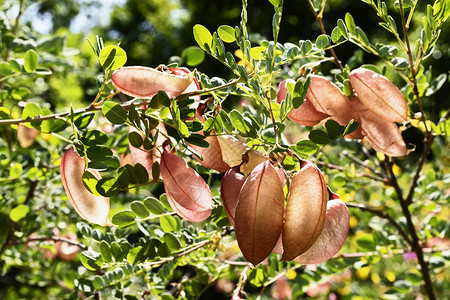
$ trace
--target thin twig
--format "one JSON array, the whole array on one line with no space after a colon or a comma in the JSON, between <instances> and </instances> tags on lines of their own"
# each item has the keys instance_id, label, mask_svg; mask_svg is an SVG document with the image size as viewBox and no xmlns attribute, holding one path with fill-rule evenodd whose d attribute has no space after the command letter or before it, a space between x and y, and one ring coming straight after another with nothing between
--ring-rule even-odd
<instances>
[{"instance_id":1,"label":"thin twig","mask_svg":"<svg viewBox=\"0 0 450 300\"><path fill-rule=\"evenodd\" d=\"M416 253L418 261L421 267L421 272L423 276L424 288L430 300L436 299L433 288L433 284L430 276L430 272L428 266L428 262L425 261L422 248L420 242L416 229L412 220L412 216L409 210L409 206L406 200L403 196L402 192L399 186L392 168L392 163L389 159L385 161L387 166L391 177L391 182L392 182L398 196L400 204L403 214L406 218L408 229L410 233L411 237L411 241L410 245L413 251ZM419 165L416 174L420 172L421 165ZM411 188L416 184L416 180L412 184ZM426 148L423 153L428 152Z\"/></svg>"},{"instance_id":2,"label":"thin twig","mask_svg":"<svg viewBox=\"0 0 450 300\"><path fill-rule=\"evenodd\" d=\"M50 237L43 237L29 238L25 240L14 241L10 241L6 244L9 245L13 245L26 244L30 242L50 241L57 242L65 242L69 244L77 246L81 249L83 250L87 250L88 248L87 246L80 242L66 238L56 236L52 236Z\"/></svg>"},{"instance_id":3,"label":"thin twig","mask_svg":"<svg viewBox=\"0 0 450 300\"><path fill-rule=\"evenodd\" d=\"M317 21L318 22L322 33L326 35L327 34L322 21L322 14L319 15L315 10L313 2L310 0L308 0L309 5ZM343 74L344 70L344 69L341 62L337 56L333 48L331 47L328 49L334 58L335 63L340 69Z\"/></svg>"},{"instance_id":4,"label":"thin twig","mask_svg":"<svg viewBox=\"0 0 450 300\"><path fill-rule=\"evenodd\" d=\"M349 154L346 152L344 152L343 155L351 160L356 163L369 170L373 173L377 175L386 180L387 178L388 177L379 172L374 168L367 163L362 161L354 156Z\"/></svg>"},{"instance_id":5,"label":"thin twig","mask_svg":"<svg viewBox=\"0 0 450 300\"><path fill-rule=\"evenodd\" d=\"M364 177L377 181L381 182L385 184L389 184L389 181L386 179L381 178L373 176L369 174L363 173L357 173L355 174L359 177ZM332 164L329 164L322 161L316 160L313 161L318 165L324 166L331 169L335 169L340 171L344 171L346 169L343 167Z\"/></svg>"},{"instance_id":6,"label":"thin twig","mask_svg":"<svg viewBox=\"0 0 450 300\"><path fill-rule=\"evenodd\" d=\"M353 203L347 203L345 204L349 207L356 208L361 210L366 211L378 216L379 217L385 219L399 231L400 235L406 240L409 245L411 244L411 240L409 236L408 235L398 223L389 215L385 212L371 207L359 204Z\"/></svg>"}]
</instances>

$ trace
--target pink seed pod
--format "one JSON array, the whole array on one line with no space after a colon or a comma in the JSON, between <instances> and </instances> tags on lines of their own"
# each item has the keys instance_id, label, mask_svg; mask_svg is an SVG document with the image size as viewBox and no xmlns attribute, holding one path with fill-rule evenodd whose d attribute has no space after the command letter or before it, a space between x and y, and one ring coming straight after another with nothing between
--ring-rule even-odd
<instances>
[{"instance_id":1,"label":"pink seed pod","mask_svg":"<svg viewBox=\"0 0 450 300\"><path fill-rule=\"evenodd\" d=\"M368 69L360 68L353 70L350 74L350 81L357 96L367 109L384 119L393 122L401 122L407 120L407 103L401 91L391 82L384 76Z\"/></svg>"},{"instance_id":2,"label":"pink seed pod","mask_svg":"<svg viewBox=\"0 0 450 300\"><path fill-rule=\"evenodd\" d=\"M222 150L217 136L213 135L215 134L214 129L210 136L206 137L205 141L209 143L209 147L202 147L190 144L188 145L192 148L202 156L203 160L201 160L195 157L198 162L202 165L209 169L213 169L221 173L223 173L230 169L230 166L223 160L222 155Z\"/></svg>"},{"instance_id":3,"label":"pink seed pod","mask_svg":"<svg viewBox=\"0 0 450 300\"><path fill-rule=\"evenodd\" d=\"M304 253L294 259L294 261L303 264L317 264L329 260L341 249L347 238L349 229L349 213L347 207L337 194L331 193L330 199L327 203L324 227L315 243Z\"/></svg>"},{"instance_id":4,"label":"pink seed pod","mask_svg":"<svg viewBox=\"0 0 450 300\"><path fill-rule=\"evenodd\" d=\"M370 110L360 101L359 97L353 96L351 101L361 117L361 126L363 135L376 151L395 157L403 156L407 155L408 151L405 143L397 126L394 122L381 118L376 114Z\"/></svg>"},{"instance_id":5,"label":"pink seed pod","mask_svg":"<svg viewBox=\"0 0 450 300\"><path fill-rule=\"evenodd\" d=\"M241 189L236 209L235 222L235 231L238 244L245 258L255 265L267 258L275 246L283 228L284 206L284 196L283 189L279 176L274 168L268 160L255 167L246 180Z\"/></svg>"},{"instance_id":6,"label":"pink seed pod","mask_svg":"<svg viewBox=\"0 0 450 300\"><path fill-rule=\"evenodd\" d=\"M222 179L221 186L221 197L225 211L230 222L235 227L235 220L236 208L239 197L240 191L246 179L246 177L239 172L239 165L228 170L225 174Z\"/></svg>"},{"instance_id":7,"label":"pink seed pod","mask_svg":"<svg viewBox=\"0 0 450 300\"><path fill-rule=\"evenodd\" d=\"M327 186L324 177L318 168L312 163L304 160L301 164L301 169L294 176L290 186L289 196L288 196L285 214L285 220L283 229L282 242L284 251L282 256L282 260L290 261L310 248L318 238L323 228L325 220L326 208L328 197Z\"/></svg>"},{"instance_id":8,"label":"pink seed pod","mask_svg":"<svg viewBox=\"0 0 450 300\"><path fill-rule=\"evenodd\" d=\"M95 224L103 226L110 226L111 224L108 217L110 207L109 202L109 198L91 194L85 187L83 183L83 175L85 168L85 163L84 159L80 157L72 147L65 152L61 160L60 171L63 185L69 200L78 214L83 218ZM90 171L98 178L100 174Z\"/></svg>"},{"instance_id":9,"label":"pink seed pod","mask_svg":"<svg viewBox=\"0 0 450 300\"><path fill-rule=\"evenodd\" d=\"M138 98L146 99L151 98L158 93L159 90L165 91L170 98L178 96L190 86L194 79L194 73L192 72L187 74L177 75L165 72L152 68L140 66L132 66L128 67L124 67L114 72L111 77L112 83L118 90L127 95Z\"/></svg>"},{"instance_id":10,"label":"pink seed pod","mask_svg":"<svg viewBox=\"0 0 450 300\"><path fill-rule=\"evenodd\" d=\"M317 124L322 120L328 117L328 115L318 111L315 109L310 100L305 99L303 104L302 104L296 109L294 109L289 113L288 118L297 123L306 126L313 126ZM295 81L291 79L286 79L279 83L277 94L277 102L280 103L286 96L288 90L287 85L288 82L295 84Z\"/></svg>"},{"instance_id":11,"label":"pink seed pod","mask_svg":"<svg viewBox=\"0 0 450 300\"><path fill-rule=\"evenodd\" d=\"M212 196L208 186L198 173L188 166L184 160L180 157L164 150L161 157L160 170L164 183L164 187L171 206L181 217L193 220L205 219L210 216L212 205Z\"/></svg>"}]
</instances>

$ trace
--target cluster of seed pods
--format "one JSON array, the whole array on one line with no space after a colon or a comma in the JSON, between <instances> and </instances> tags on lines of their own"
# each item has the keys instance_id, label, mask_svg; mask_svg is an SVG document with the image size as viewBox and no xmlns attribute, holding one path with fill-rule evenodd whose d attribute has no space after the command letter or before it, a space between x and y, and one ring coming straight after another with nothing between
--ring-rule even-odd
<instances>
[{"instance_id":1,"label":"cluster of seed pods","mask_svg":"<svg viewBox=\"0 0 450 300\"><path fill-rule=\"evenodd\" d=\"M221 197L229 220L235 228L238 244L245 257L255 265L261 262L272 252L282 254L282 260L293 260L306 264L320 263L332 257L340 250L348 234L349 215L347 208L337 195L329 192L322 173L314 164L308 161L301 161L300 169L291 179L286 202L284 193L285 177L283 170L274 167L268 156L250 148L234 137L225 135L219 136L210 135L206 139L209 144L208 148L195 147L195 150L204 158L198 163L222 173L226 172L222 180ZM130 146L130 150L135 162L139 162L150 171L153 163L158 160L168 201L175 212L182 217L193 222L203 221L211 215L212 203L212 195L205 181L180 157L172 153L164 139L156 139L154 150L148 151ZM127 67L116 71L112 76L112 81L115 87L127 95L142 98L151 98L160 90L168 91L169 97L174 97L182 93L199 89L198 84L185 69L172 69L170 74L158 70L142 67ZM61 174L66 193L79 215L91 222L105 226L110 225L108 218L109 206L108 198L94 195L87 191L83 185L82 178L86 163L71 147L63 156L61 166ZM160 125L158 131L165 133L164 126Z\"/></svg>"},{"instance_id":2,"label":"cluster of seed pods","mask_svg":"<svg viewBox=\"0 0 450 300\"><path fill-rule=\"evenodd\" d=\"M360 123L359 129L345 137L352 139L360 139L365 138L375 150L394 157L406 155L408 151L405 143L395 122L402 122L407 120L407 106L406 101L400 90L384 76L367 69L359 68L352 71L349 78L354 91L350 99L344 95L342 91L328 79L322 76L312 75L310 85L304 103L298 108L291 111L288 117L293 121L305 126L313 126L319 123L324 124L328 119L332 119L345 127L351 119ZM289 79L280 83L277 95L278 103L285 98L287 91L287 83L291 82L295 84L294 80Z\"/></svg>"}]
</instances>

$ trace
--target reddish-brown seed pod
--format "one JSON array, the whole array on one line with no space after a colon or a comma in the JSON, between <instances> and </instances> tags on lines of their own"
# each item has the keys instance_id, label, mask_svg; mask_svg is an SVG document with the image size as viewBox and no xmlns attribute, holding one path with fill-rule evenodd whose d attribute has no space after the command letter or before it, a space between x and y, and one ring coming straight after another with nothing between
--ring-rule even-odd
<instances>
[{"instance_id":1,"label":"reddish-brown seed pod","mask_svg":"<svg viewBox=\"0 0 450 300\"><path fill-rule=\"evenodd\" d=\"M79 247L76 245L70 244L66 242L61 241L56 243L55 242L55 247L57 255L63 260L66 261L72 261L75 257L79 250ZM75 242L78 242L78 238L77 238L76 234L69 232L63 237L69 240L71 240Z\"/></svg>"},{"instance_id":2,"label":"reddish-brown seed pod","mask_svg":"<svg viewBox=\"0 0 450 300\"><path fill-rule=\"evenodd\" d=\"M196 210L190 210L186 209L175 201L170 194L166 193L167 198L169 204L176 213L183 218L191 222L200 222L205 220L210 216L212 211L211 209L201 210L202 209Z\"/></svg>"},{"instance_id":3,"label":"reddish-brown seed pod","mask_svg":"<svg viewBox=\"0 0 450 300\"><path fill-rule=\"evenodd\" d=\"M246 180L241 189L236 209L235 224L235 230L238 243L243 254L246 259L255 265L267 258L276 244L283 227L284 205L284 199L283 188L280 181L279 176L274 168L268 160L255 167Z\"/></svg>"},{"instance_id":4,"label":"reddish-brown seed pod","mask_svg":"<svg viewBox=\"0 0 450 300\"><path fill-rule=\"evenodd\" d=\"M18 125L17 134L17 140L22 148L27 148L31 146L34 142L36 138L40 133L40 131L34 128L27 127L27 126L22 123Z\"/></svg>"},{"instance_id":5,"label":"reddish-brown seed pod","mask_svg":"<svg viewBox=\"0 0 450 300\"><path fill-rule=\"evenodd\" d=\"M239 165L228 170L225 174L222 179L221 186L221 197L225 211L230 222L234 227L235 223L235 218L236 208L239 197L240 191L246 179L246 177L239 172Z\"/></svg>"},{"instance_id":6,"label":"reddish-brown seed pod","mask_svg":"<svg viewBox=\"0 0 450 300\"><path fill-rule=\"evenodd\" d=\"M85 167L85 163L84 159L80 157L72 147L65 152L61 160L60 170L62 182L67 195L75 210L81 217L93 223L103 226L111 226L108 217L110 207L108 198L91 194L85 187L82 179ZM97 176L99 174L93 171L93 174Z\"/></svg>"},{"instance_id":7,"label":"reddish-brown seed pod","mask_svg":"<svg viewBox=\"0 0 450 300\"><path fill-rule=\"evenodd\" d=\"M174 75L185 76L190 76L191 72L188 68L184 67L181 67L177 68L168 68ZM196 91L200 90L200 86L198 80L194 77L193 81L191 83L182 93L182 94ZM202 96L198 95L193 97L196 102L199 102L201 99L201 97Z\"/></svg>"},{"instance_id":8,"label":"reddish-brown seed pod","mask_svg":"<svg viewBox=\"0 0 450 300\"><path fill-rule=\"evenodd\" d=\"M302 161L300 170L295 174L291 183L285 214L285 220L283 230L282 240L284 252L281 259L288 261L293 259L304 252L312 246L319 236L324 226L326 210L326 205L328 198L327 186L324 177L318 168L312 163L308 161Z\"/></svg>"},{"instance_id":9,"label":"reddish-brown seed pod","mask_svg":"<svg viewBox=\"0 0 450 300\"><path fill-rule=\"evenodd\" d=\"M166 92L169 97L175 97L179 95L190 86L194 79L194 73L190 72L189 74L177 75L164 72L152 68L140 66L132 66L128 67L124 67L114 72L111 77L111 80L114 86L123 93L130 96L144 99L151 98L161 90Z\"/></svg>"},{"instance_id":10,"label":"reddish-brown seed pod","mask_svg":"<svg viewBox=\"0 0 450 300\"><path fill-rule=\"evenodd\" d=\"M352 103L357 110L361 118L361 123L362 131L368 141L376 151L395 157L403 156L407 155L408 151L406 145L396 124L385 119L381 118L370 110L360 101L358 97L354 96L352 99Z\"/></svg>"},{"instance_id":11,"label":"reddish-brown seed pod","mask_svg":"<svg viewBox=\"0 0 450 300\"><path fill-rule=\"evenodd\" d=\"M304 253L294 259L294 261L303 264L317 264L329 260L341 249L347 238L349 229L349 213L347 207L337 194L331 193L331 197L327 204L327 206L324 227L315 243Z\"/></svg>"},{"instance_id":12,"label":"reddish-brown seed pod","mask_svg":"<svg viewBox=\"0 0 450 300\"><path fill-rule=\"evenodd\" d=\"M161 157L160 167L161 175L163 179L166 193L172 200L182 208L188 211L201 211L210 210L212 206L212 196L208 186L198 173L188 166L182 158L174 154L171 154L164 150Z\"/></svg>"},{"instance_id":13,"label":"reddish-brown seed pod","mask_svg":"<svg viewBox=\"0 0 450 300\"><path fill-rule=\"evenodd\" d=\"M404 96L398 88L384 76L368 69L360 68L353 70L350 74L350 81L357 96L366 107L380 117L393 122L401 122L407 120L407 105Z\"/></svg>"},{"instance_id":14,"label":"reddish-brown seed pod","mask_svg":"<svg viewBox=\"0 0 450 300\"><path fill-rule=\"evenodd\" d=\"M253 149L251 149L245 144L232 136L225 135L217 136L217 137L221 150L222 154L222 158L225 163L231 167L241 165L240 171L245 174L250 173L256 166L265 161L269 160L269 157ZM247 156L247 160L243 162L243 156L245 153Z\"/></svg>"},{"instance_id":15,"label":"reddish-brown seed pod","mask_svg":"<svg viewBox=\"0 0 450 300\"><path fill-rule=\"evenodd\" d=\"M299 124L306 126L313 126L319 123L323 119L328 117L328 115L320 112L315 109L311 102L307 99L305 99L303 104L298 108L291 111L288 116L291 120ZM277 102L280 103L286 96L288 90L287 85L288 82L295 84L295 81L291 79L286 79L279 83L277 94Z\"/></svg>"},{"instance_id":16,"label":"reddish-brown seed pod","mask_svg":"<svg viewBox=\"0 0 450 300\"><path fill-rule=\"evenodd\" d=\"M190 144L188 145L196 151L202 156L203 160L201 160L195 157L199 163L207 168L213 169L221 173L223 173L230 169L229 165L223 161L222 155L222 151L217 136L214 136L215 133L213 129L212 135L205 138L205 141L209 143L209 147L202 147Z\"/></svg>"},{"instance_id":17,"label":"reddish-brown seed pod","mask_svg":"<svg viewBox=\"0 0 450 300\"><path fill-rule=\"evenodd\" d=\"M342 116L351 115L351 112L353 109L349 100L337 86L325 77L320 76L316 75L312 75L310 85L307 92L306 99L309 100L316 110L329 116Z\"/></svg>"}]
</instances>

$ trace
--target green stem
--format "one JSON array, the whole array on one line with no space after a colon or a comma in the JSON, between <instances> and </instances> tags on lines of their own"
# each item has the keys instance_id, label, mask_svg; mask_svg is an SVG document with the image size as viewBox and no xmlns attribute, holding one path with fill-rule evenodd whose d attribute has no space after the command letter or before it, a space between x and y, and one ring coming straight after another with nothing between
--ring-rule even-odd
<instances>
[{"instance_id":1,"label":"green stem","mask_svg":"<svg viewBox=\"0 0 450 300\"><path fill-rule=\"evenodd\" d=\"M428 134L430 131L426 123L426 116L423 107L421 99L419 93L417 85L416 74L416 70L415 70L413 58L408 35L408 29L406 25L403 6L403 0L399 1L400 8L400 12L401 16L402 26L404 33L405 42L407 49L406 53L408 57L410 66L411 75L413 92L417 101L420 110L422 115L421 118L425 128L425 130Z\"/></svg>"},{"instance_id":2,"label":"green stem","mask_svg":"<svg viewBox=\"0 0 450 300\"><path fill-rule=\"evenodd\" d=\"M324 26L322 21L323 15L323 10L325 6L325 1L322 2L322 6L319 15L315 10L312 0L308 0L308 3L317 21L318 22L322 33L326 35L327 34ZM341 62L337 56L333 48L330 43L330 47L329 50L332 55L334 59L335 64L339 67L342 73L345 71Z\"/></svg>"}]
</instances>

